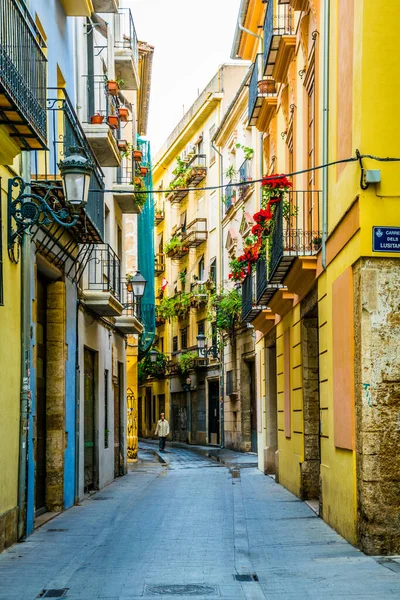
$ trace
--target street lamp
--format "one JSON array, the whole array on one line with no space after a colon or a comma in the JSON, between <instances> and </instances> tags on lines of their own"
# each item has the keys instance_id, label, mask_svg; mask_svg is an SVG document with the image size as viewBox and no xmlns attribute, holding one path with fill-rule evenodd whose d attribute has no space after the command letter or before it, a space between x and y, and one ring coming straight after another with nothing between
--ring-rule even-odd
<instances>
[{"instance_id":1,"label":"street lamp","mask_svg":"<svg viewBox=\"0 0 400 600\"><path fill-rule=\"evenodd\" d=\"M203 333L197 335L198 353L199 358L207 359L210 354L213 358L218 359L219 357L218 351L218 347L213 345L209 347L207 346L206 337Z\"/></svg>"},{"instance_id":2,"label":"street lamp","mask_svg":"<svg viewBox=\"0 0 400 600\"><path fill-rule=\"evenodd\" d=\"M144 294L147 282L141 274L139 270L138 270L131 280L132 288L136 305L136 312L139 319L141 316L141 301Z\"/></svg>"},{"instance_id":3,"label":"street lamp","mask_svg":"<svg viewBox=\"0 0 400 600\"><path fill-rule=\"evenodd\" d=\"M158 352L155 350L151 350L149 354L150 356L150 362L153 364L155 364L157 360Z\"/></svg>"},{"instance_id":4,"label":"street lamp","mask_svg":"<svg viewBox=\"0 0 400 600\"><path fill-rule=\"evenodd\" d=\"M66 207L62 207L57 193L58 187L36 180L32 183L24 181L21 177L17 176L8 181L8 250L10 258L14 263L19 261L19 251L15 253L15 245L20 243L23 235L27 231L33 226L48 226L55 223L66 228L72 228L78 223L79 215L78 209L86 205L88 197L90 177L94 167L93 163L87 158L81 154L81 148L74 146L70 148L71 154L59 163L59 167L63 186ZM16 187L20 189L18 195L14 200L13 193ZM13 219L16 224L16 230L13 226ZM32 191L33 185L38 193Z\"/></svg>"}]
</instances>

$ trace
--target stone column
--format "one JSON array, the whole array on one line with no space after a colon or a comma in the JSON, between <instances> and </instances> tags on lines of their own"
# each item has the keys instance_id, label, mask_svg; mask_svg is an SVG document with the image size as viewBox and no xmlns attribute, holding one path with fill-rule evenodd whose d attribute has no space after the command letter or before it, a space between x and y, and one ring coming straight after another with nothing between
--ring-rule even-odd
<instances>
[{"instance_id":1,"label":"stone column","mask_svg":"<svg viewBox=\"0 0 400 600\"><path fill-rule=\"evenodd\" d=\"M49 283L47 287L47 339L46 384L46 504L49 511L56 512L62 511L64 506L64 451L68 443L74 444L76 440L66 440L65 425L65 380L66 358L66 290L64 282L58 281L53 283Z\"/></svg>"}]
</instances>

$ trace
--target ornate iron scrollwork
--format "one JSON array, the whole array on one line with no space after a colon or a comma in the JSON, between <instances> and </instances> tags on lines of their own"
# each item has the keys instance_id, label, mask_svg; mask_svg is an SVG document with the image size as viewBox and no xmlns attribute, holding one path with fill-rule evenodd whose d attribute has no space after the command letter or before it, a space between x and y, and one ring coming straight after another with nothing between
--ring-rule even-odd
<instances>
[{"instance_id":1,"label":"ornate iron scrollwork","mask_svg":"<svg viewBox=\"0 0 400 600\"><path fill-rule=\"evenodd\" d=\"M23 234L33 226L44 227L56 223L66 228L74 227L77 223L79 217L77 213L71 213L69 209L60 206L60 202L54 193L54 187L50 185L35 181L35 186L44 192L44 196L34 193L31 188L33 184L25 182L22 178L17 176L9 180L8 185L8 251L10 259L16 264L19 260L20 253L19 248ZM18 196L14 199L13 195L14 188L19 188ZM15 223L16 227L12 224Z\"/></svg>"}]
</instances>

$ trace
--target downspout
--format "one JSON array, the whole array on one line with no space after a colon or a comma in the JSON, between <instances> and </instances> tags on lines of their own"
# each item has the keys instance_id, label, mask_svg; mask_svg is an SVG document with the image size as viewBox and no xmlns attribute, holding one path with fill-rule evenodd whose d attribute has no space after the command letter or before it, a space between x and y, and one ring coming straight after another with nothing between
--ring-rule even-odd
<instances>
[{"instance_id":1,"label":"downspout","mask_svg":"<svg viewBox=\"0 0 400 600\"><path fill-rule=\"evenodd\" d=\"M328 138L329 112L329 43L330 23L329 19L330 15L330 4L329 0L324 0L323 17L324 21L323 38L323 51L324 55L323 60L323 125L322 140L323 148L322 161L325 166L328 162L329 149ZM326 270L326 243L328 231L328 170L326 166L322 172L322 268Z\"/></svg>"},{"instance_id":2,"label":"downspout","mask_svg":"<svg viewBox=\"0 0 400 600\"><path fill-rule=\"evenodd\" d=\"M222 154L215 145L213 139L210 144L219 157L219 183L220 187L219 202L219 216L220 238L220 289L223 290L224 278L224 252L222 220L223 220L222 207L221 195L223 187L223 156ZM221 349L221 359L220 357L221 365L220 388L220 399L221 431L221 438L220 442L221 448L224 448L224 353Z\"/></svg>"},{"instance_id":3,"label":"downspout","mask_svg":"<svg viewBox=\"0 0 400 600\"><path fill-rule=\"evenodd\" d=\"M28 488L29 434L31 409L31 383L30 379L31 367L31 318L32 314L31 295L32 276L31 267L31 237L28 230L23 233L21 241L22 248L21 253L21 381L20 404L20 431L19 454L18 493L18 540L24 539L27 534L27 518L28 508L27 504ZM21 161L21 176L26 182L30 182L30 157L28 152L22 152Z\"/></svg>"},{"instance_id":4,"label":"downspout","mask_svg":"<svg viewBox=\"0 0 400 600\"><path fill-rule=\"evenodd\" d=\"M259 35L246 28L241 24L239 20L238 19L237 25L239 29L240 30L259 39L259 40L263 40L262 36Z\"/></svg>"}]
</instances>

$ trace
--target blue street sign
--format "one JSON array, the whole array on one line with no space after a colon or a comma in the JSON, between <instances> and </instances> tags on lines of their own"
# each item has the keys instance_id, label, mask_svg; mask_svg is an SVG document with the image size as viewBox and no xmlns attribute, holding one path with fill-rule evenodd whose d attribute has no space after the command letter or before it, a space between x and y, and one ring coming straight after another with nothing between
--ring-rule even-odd
<instances>
[{"instance_id":1,"label":"blue street sign","mask_svg":"<svg viewBox=\"0 0 400 600\"><path fill-rule=\"evenodd\" d=\"M400 227L389 227L373 227L373 251L378 252L385 252L400 253Z\"/></svg>"}]
</instances>

